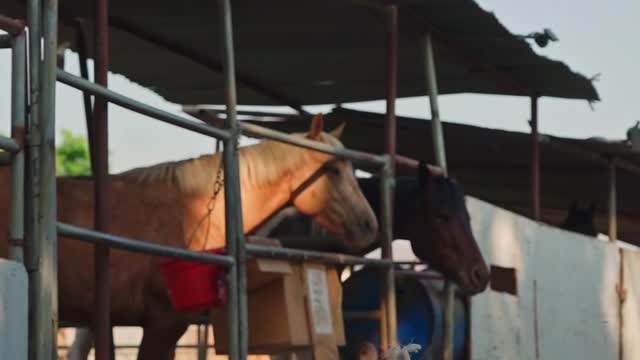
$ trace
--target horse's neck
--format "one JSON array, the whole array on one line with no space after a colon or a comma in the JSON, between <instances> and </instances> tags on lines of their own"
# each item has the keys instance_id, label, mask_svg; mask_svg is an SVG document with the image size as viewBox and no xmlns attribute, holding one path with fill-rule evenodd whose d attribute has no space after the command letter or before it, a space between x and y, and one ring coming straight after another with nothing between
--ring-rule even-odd
<instances>
[{"instance_id":1,"label":"horse's neck","mask_svg":"<svg viewBox=\"0 0 640 360\"><path fill-rule=\"evenodd\" d=\"M265 185L257 187L242 178L241 183L241 198L243 217L243 227L246 234L261 225L285 206L291 200L291 186L288 179L284 179L281 181L277 181L270 185Z\"/></svg>"},{"instance_id":2,"label":"horse's neck","mask_svg":"<svg viewBox=\"0 0 640 360\"><path fill-rule=\"evenodd\" d=\"M247 176L241 176L240 185L243 230L244 234L250 233L265 222L290 202L291 196L291 177L289 173L283 172L281 178L265 183L257 184ZM210 207L211 193L202 193L187 200L188 223L185 228L187 235L185 239L187 246L195 250L215 248L224 246L226 227L224 190L221 190L215 201L214 210L208 215L209 222L202 219L207 219L208 209ZM246 175L252 172L247 170L243 173ZM194 236L197 240L190 240ZM194 233L198 235L188 235Z\"/></svg>"},{"instance_id":3,"label":"horse's neck","mask_svg":"<svg viewBox=\"0 0 640 360\"><path fill-rule=\"evenodd\" d=\"M415 208L411 205L415 203L418 189L416 177L398 176L395 181L394 206L393 213L394 219L393 234L394 238L403 238L403 224L412 219ZM379 220L380 220L381 202L381 195L380 191L381 181L379 177L373 177L369 178L359 178L358 182L362 192L365 196Z\"/></svg>"}]
</instances>

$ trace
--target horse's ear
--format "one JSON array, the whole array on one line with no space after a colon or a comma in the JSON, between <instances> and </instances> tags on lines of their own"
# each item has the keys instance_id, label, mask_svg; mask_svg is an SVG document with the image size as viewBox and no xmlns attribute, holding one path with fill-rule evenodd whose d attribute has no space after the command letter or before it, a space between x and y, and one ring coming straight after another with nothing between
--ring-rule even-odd
<instances>
[{"instance_id":1,"label":"horse's ear","mask_svg":"<svg viewBox=\"0 0 640 360\"><path fill-rule=\"evenodd\" d=\"M307 137L311 139L316 139L319 137L323 130L323 119L322 114L318 113L312 118L309 131Z\"/></svg>"},{"instance_id":2,"label":"horse's ear","mask_svg":"<svg viewBox=\"0 0 640 360\"><path fill-rule=\"evenodd\" d=\"M430 176L432 175L425 160L420 160L418 166L418 178L420 186L424 186L424 185L428 184Z\"/></svg>"},{"instance_id":3,"label":"horse's ear","mask_svg":"<svg viewBox=\"0 0 640 360\"><path fill-rule=\"evenodd\" d=\"M337 127L330 132L331 135L339 139L342 135L343 132L346 125L347 124L343 122Z\"/></svg>"}]
</instances>

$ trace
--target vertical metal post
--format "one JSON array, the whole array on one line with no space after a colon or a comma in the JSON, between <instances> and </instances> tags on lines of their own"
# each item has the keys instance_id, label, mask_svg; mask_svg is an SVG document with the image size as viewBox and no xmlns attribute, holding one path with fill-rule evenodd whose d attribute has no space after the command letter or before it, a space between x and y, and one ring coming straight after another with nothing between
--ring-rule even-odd
<instances>
[{"instance_id":1,"label":"vertical metal post","mask_svg":"<svg viewBox=\"0 0 640 360\"><path fill-rule=\"evenodd\" d=\"M34 324L36 336L34 343L35 359L40 360L49 360L56 357L56 342L58 317L57 264L56 200L55 139L55 118L57 51L58 0L44 0L42 16L44 40L41 84L40 131L40 169L41 173L39 206L40 218L40 226L37 238L41 252L38 264L38 269L31 285L39 292L39 298L31 299L36 303Z\"/></svg>"},{"instance_id":2,"label":"vertical metal post","mask_svg":"<svg viewBox=\"0 0 640 360\"><path fill-rule=\"evenodd\" d=\"M83 92L83 101L88 138L92 175L97 174L96 165L96 153L93 114L93 108L91 99L91 95L87 92ZM81 20L76 20L76 37L78 52L78 57L81 77L89 82L88 65L87 67L88 58L87 54L88 46L88 41L87 30L83 21Z\"/></svg>"},{"instance_id":3,"label":"vertical metal post","mask_svg":"<svg viewBox=\"0 0 640 360\"><path fill-rule=\"evenodd\" d=\"M385 141L386 147L386 152L391 158L392 165L391 170L393 176L395 173L395 159L397 144L397 122L395 109L397 94L397 61L398 39L398 10L396 5L385 5L386 31L385 30L386 59L386 116L385 131L386 137Z\"/></svg>"},{"instance_id":4,"label":"vertical metal post","mask_svg":"<svg viewBox=\"0 0 640 360\"><path fill-rule=\"evenodd\" d=\"M385 142L388 161L382 172L381 193L381 229L383 238L381 250L382 258L393 259L392 242L392 237L394 193L393 188L395 169L396 139L397 127L395 109L397 93L397 59L398 37L398 9L396 5L386 5L384 9L386 21L385 37L386 51L386 76L387 80L386 99L386 118L385 128L386 138ZM380 326L381 347L385 350L397 343L397 327L394 266L390 266L386 270L384 293L382 300Z\"/></svg>"},{"instance_id":5,"label":"vertical metal post","mask_svg":"<svg viewBox=\"0 0 640 360\"><path fill-rule=\"evenodd\" d=\"M28 0L27 7L27 17L29 40L29 121L26 140L28 144L26 151L27 159L25 170L25 265L29 274L29 360L38 360L38 351L40 344L45 342L39 326L40 322L38 315L42 312L38 310L42 307L43 295L42 289L37 285L42 283L38 280L41 275L40 268L40 258L41 250L39 238L40 233L39 200L40 165L39 160L40 128L40 84L41 50L41 0Z\"/></svg>"},{"instance_id":6,"label":"vertical metal post","mask_svg":"<svg viewBox=\"0 0 640 360\"><path fill-rule=\"evenodd\" d=\"M537 221L540 221L540 157L538 127L538 96L532 96L531 99L531 175L532 177L531 182L532 190L531 188L532 204L532 218Z\"/></svg>"},{"instance_id":7,"label":"vertical metal post","mask_svg":"<svg viewBox=\"0 0 640 360\"><path fill-rule=\"evenodd\" d=\"M609 240L614 242L618 239L617 228L617 189L616 170L615 159L611 159L609 163L609 186L608 209L608 230Z\"/></svg>"},{"instance_id":8,"label":"vertical metal post","mask_svg":"<svg viewBox=\"0 0 640 360\"><path fill-rule=\"evenodd\" d=\"M226 232L226 251L235 258L235 265L229 268L228 285L229 350L230 360L246 359L248 350L248 329L246 283L246 275L245 270L246 256L243 231L240 191L238 148L238 142L239 128L237 122L237 111L235 67L232 25L232 16L230 0L218 0L222 41L223 67L225 83L226 116L224 125L234 134L224 144L223 158L224 162L224 184Z\"/></svg>"},{"instance_id":9,"label":"vertical metal post","mask_svg":"<svg viewBox=\"0 0 640 360\"><path fill-rule=\"evenodd\" d=\"M616 242L618 238L617 229L617 191L616 168L615 158L610 158L608 169L609 186L608 209L608 234L610 242ZM623 307L626 300L627 291L625 287L625 253L622 248L618 249L620 262L619 267L618 282L616 286L616 290L618 298L618 324L619 338L623 339L624 323L624 311ZM618 359L624 359L624 343L621 339L618 344Z\"/></svg>"},{"instance_id":10,"label":"vertical metal post","mask_svg":"<svg viewBox=\"0 0 640 360\"><path fill-rule=\"evenodd\" d=\"M425 70L428 92L430 103L432 130L432 135L435 153L438 166L440 166L446 175L448 174L445 145L443 131L440 116L438 102L438 93L437 78L431 34L427 33L425 39Z\"/></svg>"},{"instance_id":11,"label":"vertical metal post","mask_svg":"<svg viewBox=\"0 0 640 360\"><path fill-rule=\"evenodd\" d=\"M197 330L198 336L197 342L198 354L198 360L207 360L208 344L208 324L198 325L198 332Z\"/></svg>"},{"instance_id":12,"label":"vertical metal post","mask_svg":"<svg viewBox=\"0 0 640 360\"><path fill-rule=\"evenodd\" d=\"M94 182L95 229L104 232L110 232L111 211L110 181L108 174L108 102L103 98L95 96L93 130L95 149ZM110 296L111 280L110 265L110 248L105 244L95 245L94 263L95 279L96 288L94 297L95 311L94 317L95 337L95 348L96 360L109 360L111 351ZM108 0L95 0L94 25L95 60L94 77L96 83L108 87L109 51Z\"/></svg>"},{"instance_id":13,"label":"vertical metal post","mask_svg":"<svg viewBox=\"0 0 640 360\"><path fill-rule=\"evenodd\" d=\"M13 37L12 58L11 114L12 130L12 137L21 147L19 152L12 154L11 171L11 210L10 215L9 238L10 243L9 254L10 259L20 262L24 262L24 230L25 226L24 215L24 207L25 145L26 101L26 85L27 81L26 62L26 34L24 30Z\"/></svg>"},{"instance_id":14,"label":"vertical metal post","mask_svg":"<svg viewBox=\"0 0 640 360\"><path fill-rule=\"evenodd\" d=\"M397 344L397 324L396 301L394 267L391 266L385 269L385 284L381 312L381 347L385 352L389 347ZM392 242L393 238L392 227L392 215L394 184L394 178L392 174L392 161L389 156L387 163L383 169L381 180L381 224L382 240L381 245L382 258L388 259L392 259Z\"/></svg>"},{"instance_id":15,"label":"vertical metal post","mask_svg":"<svg viewBox=\"0 0 640 360\"><path fill-rule=\"evenodd\" d=\"M444 331L442 353L442 360L453 360L453 349L454 329L453 324L455 313L455 284L448 280L445 283L444 292L445 300L444 327Z\"/></svg>"},{"instance_id":16,"label":"vertical metal post","mask_svg":"<svg viewBox=\"0 0 640 360\"><path fill-rule=\"evenodd\" d=\"M426 76L428 93L430 102L432 129L432 134L434 147L437 163L442 169L445 175L448 176L448 171L446 157L446 151L442 126L439 112L437 78L432 40L431 34L427 33L425 39L424 47L425 55L425 72ZM442 360L453 360L453 346L454 330L453 326L455 307L455 284L447 280L444 287L444 298L445 302L444 319L444 330L442 352Z\"/></svg>"}]
</instances>

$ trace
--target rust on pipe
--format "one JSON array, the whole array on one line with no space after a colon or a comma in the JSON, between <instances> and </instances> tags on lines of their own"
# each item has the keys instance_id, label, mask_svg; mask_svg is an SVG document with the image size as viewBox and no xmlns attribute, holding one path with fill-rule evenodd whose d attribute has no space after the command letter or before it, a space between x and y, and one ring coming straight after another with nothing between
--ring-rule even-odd
<instances>
[{"instance_id":1,"label":"rust on pipe","mask_svg":"<svg viewBox=\"0 0 640 360\"><path fill-rule=\"evenodd\" d=\"M95 201L95 229L102 232L109 233L111 220L111 205L110 186L108 172L108 101L104 98L96 95L94 106L93 142L95 146L95 189L94 193ZM95 304L94 324L95 330L95 348L96 360L110 360L111 341L110 300L111 275L109 267L110 261L110 248L104 244L96 244L95 249L95 274L96 288L94 300ZM94 77L96 83L105 87L108 85L109 51L108 0L95 0L94 27L95 60Z\"/></svg>"},{"instance_id":2,"label":"rust on pipe","mask_svg":"<svg viewBox=\"0 0 640 360\"><path fill-rule=\"evenodd\" d=\"M393 260L393 253L391 244L392 238L394 191L394 181L395 171L397 122L395 110L397 91L397 68L398 46L398 9L396 5L391 4L384 7L385 21L385 48L387 89L386 94L385 151L389 158L388 164L383 171L381 208L382 222L381 226L383 239L381 249L382 259ZM397 328L394 268L386 268L385 284L381 309L383 315L380 322L381 327L380 331L381 345L385 350L389 347L397 344Z\"/></svg>"},{"instance_id":3,"label":"rust on pipe","mask_svg":"<svg viewBox=\"0 0 640 360\"><path fill-rule=\"evenodd\" d=\"M385 7L386 27L386 34L385 38L386 46L386 97L386 112L385 135L386 133L385 147L386 153L391 156L392 166L392 172L395 176L395 165L397 129L396 109L395 109L397 93L397 63L398 41L398 11L396 5L390 5Z\"/></svg>"}]
</instances>

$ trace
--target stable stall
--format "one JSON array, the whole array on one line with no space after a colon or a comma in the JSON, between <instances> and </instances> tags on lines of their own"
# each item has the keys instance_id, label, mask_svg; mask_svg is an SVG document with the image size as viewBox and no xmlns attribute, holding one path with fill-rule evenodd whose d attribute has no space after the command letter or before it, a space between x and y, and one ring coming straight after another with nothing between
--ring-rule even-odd
<instances>
[{"instance_id":1,"label":"stable stall","mask_svg":"<svg viewBox=\"0 0 640 360\"><path fill-rule=\"evenodd\" d=\"M43 30L45 63L38 63L40 49L31 42L31 66L44 81L32 83L31 94L43 91L42 142L53 142L56 46L65 42L83 58L96 58L96 85L60 70L57 79L97 97L92 114L88 94L85 103L98 188L96 230L109 232L109 184L106 178L107 100L182 127L223 139L227 148L235 148L239 130L283 141L292 141L285 136L236 120L236 83L239 102L248 105L285 105L305 114L304 105L387 99L386 136L378 139L388 157L324 148L300 141L294 144L358 160L366 160L381 166L386 184L382 202L388 210L397 143L402 145L404 138L396 135L395 98L430 94L435 161L446 173L448 169L437 101L437 94L467 92L528 96L532 98L533 135L531 139L533 217L538 218L539 208L537 98L547 96L598 101L598 96L589 79L570 70L565 64L536 55L524 40L508 32L495 18L472 1L440 2L300 2L288 1L262 8L249 1L212 3L193 0L179 3L181 14L176 16L176 3L143 0L132 3L98 1L95 9L80 0L61 3L45 0L42 26L40 30L40 1L30 0L28 13L21 2L9 1L0 6L1 12L28 19L37 40ZM198 124L150 108L105 90L107 70L122 74L179 104L226 103L224 129ZM229 323L231 358L244 358L248 347L244 260L246 248L238 229L241 224L238 208L233 205L226 210L236 215L227 241L229 253L226 257L211 255L200 260L223 263L231 268ZM128 250L158 251L116 237L59 224L61 234L99 242L96 272L101 290L96 314L98 359L107 359L109 345L108 244L125 244ZM41 232L55 245L56 215L51 152L43 150L44 201L34 206L44 212ZM396 340L394 269L382 260L385 271L385 300L380 303L382 349ZM44 322L47 313L55 311L56 284L44 284L42 302L34 305L42 315L32 328L37 339L47 345L37 351L46 354L53 343L51 331L58 325ZM442 357L453 356L453 287L447 285ZM38 284L43 274L55 275L56 261L53 247L43 248L48 261L33 270ZM391 258L389 213L383 217L383 258ZM226 192L237 200L240 195L236 181L225 182ZM234 150L225 159L225 170L238 171ZM292 252L265 250L260 255L292 256ZM40 113L33 112L30 124L38 124ZM180 69L179 76L169 76L166 69ZM214 37L217 24L225 36ZM90 36L90 25L96 26L94 36ZM424 159L429 150L415 156ZM81 75L87 79L86 67ZM309 255L299 253L298 259Z\"/></svg>"}]
</instances>

